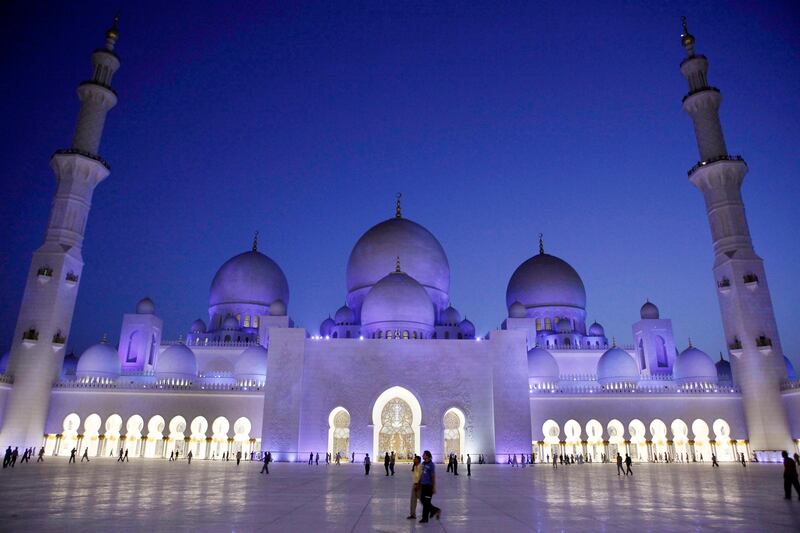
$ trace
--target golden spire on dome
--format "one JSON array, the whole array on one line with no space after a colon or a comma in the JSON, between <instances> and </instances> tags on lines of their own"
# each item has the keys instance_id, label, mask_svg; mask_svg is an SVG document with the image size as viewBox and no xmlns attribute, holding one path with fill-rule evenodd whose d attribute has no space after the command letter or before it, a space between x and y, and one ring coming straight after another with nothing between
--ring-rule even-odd
<instances>
[{"instance_id":1,"label":"golden spire on dome","mask_svg":"<svg viewBox=\"0 0 800 533\"><path fill-rule=\"evenodd\" d=\"M543 233L539 233L538 235L539 241L539 254L544 254L543 235Z\"/></svg>"},{"instance_id":2,"label":"golden spire on dome","mask_svg":"<svg viewBox=\"0 0 800 533\"><path fill-rule=\"evenodd\" d=\"M401 201L402 193L398 192L396 195L396 208L395 217L398 218L402 218L401 211Z\"/></svg>"},{"instance_id":3,"label":"golden spire on dome","mask_svg":"<svg viewBox=\"0 0 800 533\"><path fill-rule=\"evenodd\" d=\"M688 344L689 348L693 347L692 345L692 341L690 336L688 339Z\"/></svg>"},{"instance_id":4,"label":"golden spire on dome","mask_svg":"<svg viewBox=\"0 0 800 533\"><path fill-rule=\"evenodd\" d=\"M252 246L252 250L253 252L257 252L258 238L259 232L257 229L254 234L254 236Z\"/></svg>"},{"instance_id":5,"label":"golden spire on dome","mask_svg":"<svg viewBox=\"0 0 800 533\"><path fill-rule=\"evenodd\" d=\"M682 25L682 29L681 40L682 44L687 51L688 56L690 57L694 55L694 48L695 38L689 33L687 25L687 21L685 16L681 17Z\"/></svg>"},{"instance_id":6,"label":"golden spire on dome","mask_svg":"<svg viewBox=\"0 0 800 533\"><path fill-rule=\"evenodd\" d=\"M396 258L396 264L395 273L401 273L400 258L398 255Z\"/></svg>"},{"instance_id":7,"label":"golden spire on dome","mask_svg":"<svg viewBox=\"0 0 800 533\"><path fill-rule=\"evenodd\" d=\"M106 32L106 48L110 51L112 51L116 42L119 37L119 31L118 27L119 15L115 15L113 24Z\"/></svg>"},{"instance_id":8,"label":"golden spire on dome","mask_svg":"<svg viewBox=\"0 0 800 533\"><path fill-rule=\"evenodd\" d=\"M616 348L617 346L615 337L612 337L612 348Z\"/></svg>"}]
</instances>

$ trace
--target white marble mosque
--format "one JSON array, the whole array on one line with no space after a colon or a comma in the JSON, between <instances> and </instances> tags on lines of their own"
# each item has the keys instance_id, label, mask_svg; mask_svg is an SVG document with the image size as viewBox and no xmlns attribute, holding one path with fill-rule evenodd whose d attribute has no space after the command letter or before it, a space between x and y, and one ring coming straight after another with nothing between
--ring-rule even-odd
<instances>
[{"instance_id":1,"label":"white marble mosque","mask_svg":"<svg viewBox=\"0 0 800 533\"><path fill-rule=\"evenodd\" d=\"M104 457L126 449L132 456L154 458L191 450L196 458L212 458L233 451L271 451L277 460L294 460L315 452L340 453L345 461L395 450L402 459L429 448L439 460L449 452L483 454L489 462L506 461L509 454L534 453L540 461L558 453L579 454L594 462L622 451L643 462L673 457L691 461L716 454L722 462L736 460L742 455L770 461L780 449L796 450L800 441L800 384L781 347L763 263L752 247L739 188L749 167L740 156L728 155L719 118L720 91L707 83L708 60L694 51L695 40L685 27L681 39L687 55L679 66L690 87L682 106L693 122L701 159L687 175L705 198L712 234L718 294L729 352L727 360L715 361L699 347L677 345L670 324L653 301L644 303L627 339L609 339L601 323L586 324L586 290L580 276L566 260L546 252L543 244L509 276L506 297L508 314L496 330L481 336L449 299L450 266L445 250L430 230L402 215L399 197L394 215L368 229L352 248L347 266L345 303L314 330L296 327L289 316L290 288L279 264L256 246L224 262L211 280L207 318L197 318L179 341L162 339L163 324L155 303L145 297L122 316L118 346L104 339L76 357L64 355L83 266L81 248L93 191L111 172L98 153L107 112L118 102L111 82L121 63L114 49L119 35L116 23L106 34L106 45L92 53L93 77L78 87L81 106L71 147L56 151L50 162L58 182L44 243L34 252L10 352L0 361L0 445L45 446L47 454L68 455L73 446ZM422 374L415 369L424 361L430 370Z\"/></svg>"}]
</instances>

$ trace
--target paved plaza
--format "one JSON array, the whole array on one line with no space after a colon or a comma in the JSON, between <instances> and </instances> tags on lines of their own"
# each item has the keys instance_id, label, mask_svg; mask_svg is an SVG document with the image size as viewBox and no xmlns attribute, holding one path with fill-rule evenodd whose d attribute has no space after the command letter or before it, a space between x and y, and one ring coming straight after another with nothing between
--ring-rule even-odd
<instances>
[{"instance_id":1,"label":"paved plaza","mask_svg":"<svg viewBox=\"0 0 800 533\"><path fill-rule=\"evenodd\" d=\"M271 475L259 475L261 463L195 461L192 465L147 459L120 465L109 459L93 459L91 463L68 465L65 458L47 458L46 464L23 464L0 472L0 530L5 531L62 531L72 528L83 531L353 531L555 531L683 531L690 530L800 531L800 500L784 501L780 465L724 465L717 470L708 465L638 465L633 478L617 477L614 465L577 465L555 469L542 465L515 470L505 465L476 465L469 479L464 468L457 477L446 474L444 464L438 469L439 481L434 503L443 509L442 521L420 524L407 520L410 483L409 464L399 464L395 478L387 478L378 463L366 479L361 465L319 466L280 463L271 465Z\"/></svg>"}]
</instances>

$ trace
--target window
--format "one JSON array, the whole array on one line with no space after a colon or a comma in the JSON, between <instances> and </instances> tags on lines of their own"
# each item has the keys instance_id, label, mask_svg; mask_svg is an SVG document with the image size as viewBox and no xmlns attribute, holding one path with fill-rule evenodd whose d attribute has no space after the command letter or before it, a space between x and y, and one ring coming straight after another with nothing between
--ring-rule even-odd
<instances>
[{"instance_id":1,"label":"window","mask_svg":"<svg viewBox=\"0 0 800 533\"><path fill-rule=\"evenodd\" d=\"M548 318L545 318L545 329L547 330L551 330L551 320L548 316Z\"/></svg>"},{"instance_id":2,"label":"window","mask_svg":"<svg viewBox=\"0 0 800 533\"><path fill-rule=\"evenodd\" d=\"M667 352L665 340L660 336L657 335L655 338L656 346L656 355L657 363L658 367L662 368L666 368L669 366L667 358Z\"/></svg>"},{"instance_id":3,"label":"window","mask_svg":"<svg viewBox=\"0 0 800 533\"><path fill-rule=\"evenodd\" d=\"M541 318L537 318L535 321L535 327L537 332L542 330L542 323Z\"/></svg>"},{"instance_id":4,"label":"window","mask_svg":"<svg viewBox=\"0 0 800 533\"><path fill-rule=\"evenodd\" d=\"M418 333L419 332L415 331L413 333L413 338L416 339L418 338Z\"/></svg>"},{"instance_id":5,"label":"window","mask_svg":"<svg viewBox=\"0 0 800 533\"><path fill-rule=\"evenodd\" d=\"M410 331L407 330L403 331L403 335L402 338L405 339L409 339L409 332Z\"/></svg>"},{"instance_id":6,"label":"window","mask_svg":"<svg viewBox=\"0 0 800 533\"><path fill-rule=\"evenodd\" d=\"M236 317L237 322L240 324L241 324L241 314L237 314Z\"/></svg>"},{"instance_id":7,"label":"window","mask_svg":"<svg viewBox=\"0 0 800 533\"><path fill-rule=\"evenodd\" d=\"M254 315L252 318L252 327L254 328L258 328L259 326L259 317L258 315Z\"/></svg>"},{"instance_id":8,"label":"window","mask_svg":"<svg viewBox=\"0 0 800 533\"><path fill-rule=\"evenodd\" d=\"M250 315L245 315L244 322L244 327L250 327Z\"/></svg>"},{"instance_id":9,"label":"window","mask_svg":"<svg viewBox=\"0 0 800 533\"><path fill-rule=\"evenodd\" d=\"M646 363L643 346L643 341L644 340L640 339L638 345L638 350L640 358L640 366L642 370L646 370Z\"/></svg>"}]
</instances>

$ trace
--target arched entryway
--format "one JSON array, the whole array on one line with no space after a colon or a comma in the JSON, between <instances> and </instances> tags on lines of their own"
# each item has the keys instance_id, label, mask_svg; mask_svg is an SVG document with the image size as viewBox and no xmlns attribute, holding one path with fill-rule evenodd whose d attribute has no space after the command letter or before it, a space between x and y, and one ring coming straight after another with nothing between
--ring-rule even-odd
<instances>
[{"instance_id":1,"label":"arched entryway","mask_svg":"<svg viewBox=\"0 0 800 533\"><path fill-rule=\"evenodd\" d=\"M452 453L459 457L460 460L465 451L464 429L465 423L465 417L462 411L457 408L450 408L445 413L443 418L444 436L444 454L446 458Z\"/></svg>"},{"instance_id":2,"label":"arched entryway","mask_svg":"<svg viewBox=\"0 0 800 533\"><path fill-rule=\"evenodd\" d=\"M335 461L338 452L340 461L350 461L350 448L349 444L350 438L350 426L351 418L349 412L344 408L340 406L333 409L329 415L328 447L328 451L331 455L331 459Z\"/></svg>"},{"instance_id":3,"label":"arched entryway","mask_svg":"<svg viewBox=\"0 0 800 533\"><path fill-rule=\"evenodd\" d=\"M420 427L422 416L420 404L415 396L409 391L403 387L395 386L387 390L378 397L374 404L372 417L374 429L373 447L374 461L386 453L394 451L398 460L412 460L415 453L420 454Z\"/></svg>"}]
</instances>

